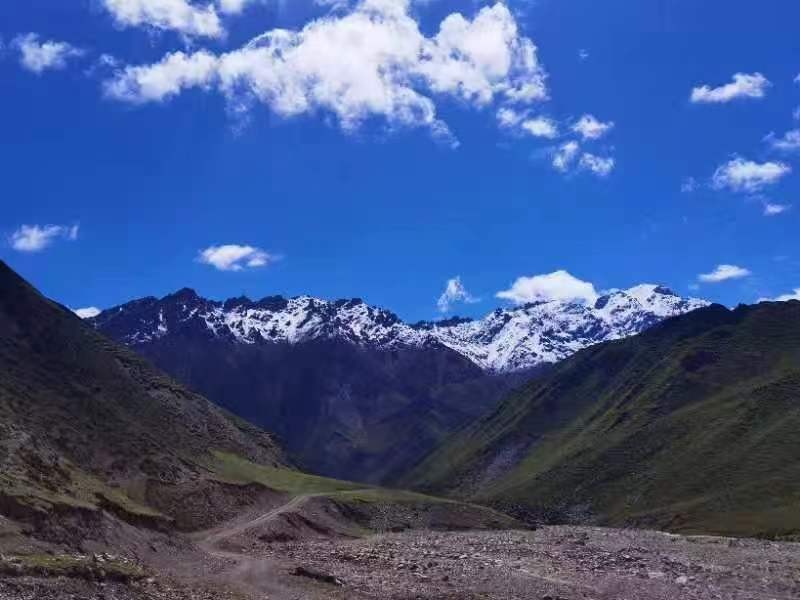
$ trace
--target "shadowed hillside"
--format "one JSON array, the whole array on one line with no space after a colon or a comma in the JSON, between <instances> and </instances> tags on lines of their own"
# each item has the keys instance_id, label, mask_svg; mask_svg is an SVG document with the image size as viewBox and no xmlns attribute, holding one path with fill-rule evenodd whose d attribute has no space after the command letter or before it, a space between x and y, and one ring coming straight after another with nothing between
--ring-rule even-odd
<instances>
[{"instance_id":1,"label":"shadowed hillside","mask_svg":"<svg viewBox=\"0 0 800 600\"><path fill-rule=\"evenodd\" d=\"M68 310L44 298L4 264L0 263L0 494L0 508L4 514L38 524L49 514L75 509L92 515L101 508L130 522L156 528L166 527L181 510L179 500L172 505L157 501L161 488L190 489L206 497L209 514L227 504L226 495L237 496L242 492L216 480L205 464L212 450L226 451L266 466L285 467L282 452L268 434L228 414L201 397L184 389L133 353L119 347L90 328Z\"/></svg>"}]
</instances>

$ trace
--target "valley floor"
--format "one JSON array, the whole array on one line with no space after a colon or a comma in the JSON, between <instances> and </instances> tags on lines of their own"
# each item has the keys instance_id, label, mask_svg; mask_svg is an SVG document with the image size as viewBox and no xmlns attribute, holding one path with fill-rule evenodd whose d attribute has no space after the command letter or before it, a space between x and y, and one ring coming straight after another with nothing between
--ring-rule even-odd
<instances>
[{"instance_id":1,"label":"valley floor","mask_svg":"<svg viewBox=\"0 0 800 600\"><path fill-rule=\"evenodd\" d=\"M221 600L410 599L689 600L792 600L800 598L800 544L698 536L690 537L647 531L564 526L543 527L535 531L478 531L446 532L415 530L358 537L332 531L331 515L319 510L316 495L301 496L265 513L250 515L195 537L199 551L159 558L159 574L125 583L89 581L81 576L47 577L37 571L0 576L1 600ZM287 539L286 527L304 531L301 539Z\"/></svg>"}]
</instances>

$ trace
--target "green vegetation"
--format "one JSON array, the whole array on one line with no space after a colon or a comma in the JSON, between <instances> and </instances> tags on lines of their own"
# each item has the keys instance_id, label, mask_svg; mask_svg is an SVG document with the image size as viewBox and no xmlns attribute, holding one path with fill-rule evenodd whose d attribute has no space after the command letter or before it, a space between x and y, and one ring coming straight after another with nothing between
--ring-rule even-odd
<instances>
[{"instance_id":1,"label":"green vegetation","mask_svg":"<svg viewBox=\"0 0 800 600\"><path fill-rule=\"evenodd\" d=\"M255 463L234 454L214 450L211 454L211 458L207 466L220 481L239 484L259 483L271 489L295 495L306 494L319 494L361 489L363 485L308 474L285 467L270 467Z\"/></svg>"},{"instance_id":2,"label":"green vegetation","mask_svg":"<svg viewBox=\"0 0 800 600\"><path fill-rule=\"evenodd\" d=\"M471 495L476 501L517 506L543 519L558 521L572 520L662 528L687 533L714 533L788 539L800 533L800 302L742 307L733 312L716 305L669 321L642 335L584 350L505 400L496 411L453 437L445 446L426 459L408 480L420 489Z\"/></svg>"}]
</instances>

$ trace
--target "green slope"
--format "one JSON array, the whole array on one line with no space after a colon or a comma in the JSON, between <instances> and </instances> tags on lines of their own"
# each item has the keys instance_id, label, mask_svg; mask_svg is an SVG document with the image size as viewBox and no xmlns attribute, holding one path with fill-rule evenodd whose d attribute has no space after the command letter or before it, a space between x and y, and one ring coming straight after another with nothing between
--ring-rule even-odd
<instances>
[{"instance_id":1,"label":"green slope","mask_svg":"<svg viewBox=\"0 0 800 600\"><path fill-rule=\"evenodd\" d=\"M607 524L658 527L677 531L791 537L800 533L800 302L788 302L737 308L734 312L717 305L669 321L641 335L584 350L506 399L494 412L452 437L448 443L421 463L404 482L420 488L507 506L543 519L591 521Z\"/></svg>"}]
</instances>

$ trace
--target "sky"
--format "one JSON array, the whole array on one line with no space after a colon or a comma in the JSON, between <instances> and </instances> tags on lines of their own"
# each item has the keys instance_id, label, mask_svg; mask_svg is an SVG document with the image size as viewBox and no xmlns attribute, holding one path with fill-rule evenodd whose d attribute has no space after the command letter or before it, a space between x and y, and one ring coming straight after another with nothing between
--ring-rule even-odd
<instances>
[{"instance_id":1,"label":"sky","mask_svg":"<svg viewBox=\"0 0 800 600\"><path fill-rule=\"evenodd\" d=\"M72 308L109 307L132 299L191 287L208 298L308 294L324 298L359 297L413 320L455 315L479 316L501 305L652 283L728 305L800 295L800 6L785 0L651 0L510 0L498 3L469 0L79 0L74 2L30 1L0 3L0 172L2 176L0 257L51 297Z\"/></svg>"}]
</instances>

